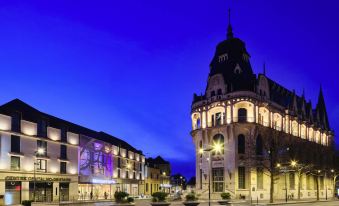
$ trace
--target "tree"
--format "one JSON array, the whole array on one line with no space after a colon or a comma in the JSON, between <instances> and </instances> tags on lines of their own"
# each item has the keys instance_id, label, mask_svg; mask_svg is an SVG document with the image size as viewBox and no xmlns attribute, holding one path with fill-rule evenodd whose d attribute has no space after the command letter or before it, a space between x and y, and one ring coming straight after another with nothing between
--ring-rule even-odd
<instances>
[{"instance_id":1,"label":"tree","mask_svg":"<svg viewBox=\"0 0 339 206\"><path fill-rule=\"evenodd\" d=\"M277 165L282 162L286 162L289 158L289 139L290 139L289 135L281 131L276 130L260 126L258 128L258 133L262 135L263 141L263 147L264 149L262 158L260 162L263 167L268 171L270 179L270 203L274 203L274 187L275 183L278 178L280 171Z\"/></svg>"}]
</instances>

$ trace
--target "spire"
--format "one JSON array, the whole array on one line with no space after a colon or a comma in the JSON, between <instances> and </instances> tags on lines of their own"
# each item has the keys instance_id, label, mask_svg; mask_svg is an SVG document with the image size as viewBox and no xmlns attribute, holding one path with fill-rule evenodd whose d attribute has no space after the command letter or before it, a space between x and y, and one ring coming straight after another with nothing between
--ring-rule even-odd
<instances>
[{"instance_id":1,"label":"spire","mask_svg":"<svg viewBox=\"0 0 339 206\"><path fill-rule=\"evenodd\" d=\"M231 23L231 11L229 8L228 13L228 17L229 23L228 21L227 35L227 39L232 39L233 37L233 33Z\"/></svg>"},{"instance_id":2,"label":"spire","mask_svg":"<svg viewBox=\"0 0 339 206\"><path fill-rule=\"evenodd\" d=\"M305 99L305 89L303 88L302 94L302 98Z\"/></svg>"},{"instance_id":3,"label":"spire","mask_svg":"<svg viewBox=\"0 0 339 206\"><path fill-rule=\"evenodd\" d=\"M318 97L318 101L316 106L316 110L319 122L325 129L330 129L329 122L328 123L328 118L326 109L325 102L322 89L322 87L320 84L320 89Z\"/></svg>"}]
</instances>

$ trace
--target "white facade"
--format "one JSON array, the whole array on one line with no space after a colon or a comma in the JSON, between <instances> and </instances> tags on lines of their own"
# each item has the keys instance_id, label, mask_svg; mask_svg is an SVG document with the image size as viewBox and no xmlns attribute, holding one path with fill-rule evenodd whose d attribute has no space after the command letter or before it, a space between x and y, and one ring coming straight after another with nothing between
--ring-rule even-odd
<instances>
[{"instance_id":1,"label":"white facade","mask_svg":"<svg viewBox=\"0 0 339 206\"><path fill-rule=\"evenodd\" d=\"M4 195L4 204L17 204L24 200L32 199L34 189L34 172L36 179L36 190L35 195L37 200L46 201L56 201L70 199L77 199L78 195L77 191L78 185L78 140L78 136L74 136L70 137L68 142L60 142L60 133L60 129L48 127L48 134L47 138L37 137L37 123L31 122L24 120L20 121L21 132L15 132L11 131L12 117L5 115L0 115L0 187L0 195ZM38 150L37 141L39 140L47 143L47 154L40 157L35 155ZM66 145L67 160L60 158L60 149L61 145ZM65 173L60 171L62 161L66 165L66 169ZM48 184L48 189L42 193L41 185ZM12 143L18 144L15 148L21 151L13 151ZM19 163L12 164L11 159L19 159ZM12 141L12 138L18 138L18 141ZM38 163L40 160L44 162L36 165L33 163ZM64 185L65 188L61 189L59 184Z\"/></svg>"}]
</instances>

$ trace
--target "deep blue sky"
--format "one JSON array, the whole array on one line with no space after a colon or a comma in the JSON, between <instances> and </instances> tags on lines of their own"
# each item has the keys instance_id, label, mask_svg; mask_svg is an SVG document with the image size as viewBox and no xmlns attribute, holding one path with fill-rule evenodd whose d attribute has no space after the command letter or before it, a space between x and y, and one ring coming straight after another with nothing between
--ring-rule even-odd
<instances>
[{"instance_id":1,"label":"deep blue sky","mask_svg":"<svg viewBox=\"0 0 339 206\"><path fill-rule=\"evenodd\" d=\"M263 62L266 62L268 76L290 89L295 89L300 95L304 87L307 98L315 105L320 84L322 84L331 126L335 130L339 131L338 81L339 57L339 2L326 0L298 1L293 0L257 1L240 0L230 2L225 0L207 1L193 0L97 1L71 1L67 0L49 1L0 1L0 67L0 103L4 103L18 97L40 110L93 129L104 131L128 141L147 155L155 156L159 154L172 162L174 172L182 172L189 177L194 174L194 149L189 132L191 128L190 111L193 92L201 93L205 90L209 63L213 55L216 44L225 38L227 23L227 9L232 6L232 23L235 35L244 40L251 55L252 67L256 73L261 72Z\"/></svg>"}]
</instances>

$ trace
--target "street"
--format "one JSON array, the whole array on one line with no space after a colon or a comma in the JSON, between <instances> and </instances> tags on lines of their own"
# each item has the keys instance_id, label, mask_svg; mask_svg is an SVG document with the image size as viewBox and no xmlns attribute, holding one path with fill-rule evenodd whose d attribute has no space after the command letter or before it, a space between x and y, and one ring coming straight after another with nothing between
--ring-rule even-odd
<instances>
[{"instance_id":1,"label":"street","mask_svg":"<svg viewBox=\"0 0 339 206\"><path fill-rule=\"evenodd\" d=\"M277 202L272 204L264 203L258 203L260 204L253 203L252 205L254 206L259 205L257 206L272 205L294 205L313 206L339 206L339 201L312 201L308 202L290 202L286 204L287 203L281 202ZM115 203L109 202L99 202L95 203L91 203L93 204L85 203L82 205L91 206L89 205L98 206L110 206L114 204ZM136 206L150 206L150 200L137 200L135 203ZM239 205L251 205L249 202L241 201L234 200L230 205L236 206ZM182 202L178 201L174 201L176 202L171 202L171 206L183 206ZM208 206L208 202L203 201L198 205L200 206ZM211 206L215 206L219 205L217 202L211 202ZM78 204L69 204L72 205L80 205Z\"/></svg>"}]
</instances>

